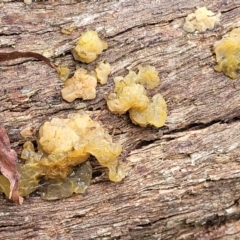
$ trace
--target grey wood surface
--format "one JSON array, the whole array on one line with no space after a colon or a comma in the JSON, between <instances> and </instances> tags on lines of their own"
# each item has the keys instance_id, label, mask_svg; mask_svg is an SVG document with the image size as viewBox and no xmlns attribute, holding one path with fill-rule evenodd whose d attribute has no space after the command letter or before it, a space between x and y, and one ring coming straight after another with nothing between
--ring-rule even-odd
<instances>
[{"instance_id":1,"label":"grey wood surface","mask_svg":"<svg viewBox=\"0 0 240 240\"><path fill-rule=\"evenodd\" d=\"M15 51L29 51L41 53L50 58L53 62L69 66L73 75L76 65L93 70L98 60L106 60L112 65L112 73L106 85L97 87L97 98L90 101L77 100L72 103L67 103L61 98L60 91L62 84L55 71L37 59L20 59L0 63L0 122L6 127L13 147L20 157L22 146L25 140L20 136L20 131L29 126L39 129L43 122L55 116L64 117L71 113L84 110L95 120L99 120L113 137L114 141L120 141L124 149L120 158L128 174L121 183L113 183L107 180L105 169L101 167L93 160L94 172L92 183L84 195L75 195L67 199L50 202L42 200L35 194L30 195L20 207L0 196L0 239L158 239L240 239L240 210L239 206L240 192L240 120L240 79L234 81L222 74L214 71L215 57L212 45L231 29L240 26L240 1L211 0L201 1L126 0L78 1L69 0L55 1L36 1L28 6L21 1L2 0L0 4L0 52ZM159 87L148 92L150 96L160 92L168 103L168 117L165 127L158 129L149 127L141 128L132 124L127 114L119 116L111 114L107 109L105 98L112 90L114 77L127 74L128 69L135 70L138 64L147 64L155 66L159 72L162 83ZM70 50L74 47L80 34L87 30L97 30L102 38L109 43L109 48L93 63L88 65L79 63L73 60ZM213 11L222 13L220 24L214 30L203 33L186 33L182 28L186 16L202 5ZM62 34L60 29L67 29L72 26L76 27L71 35ZM31 140L37 140L35 135Z\"/></svg>"}]
</instances>

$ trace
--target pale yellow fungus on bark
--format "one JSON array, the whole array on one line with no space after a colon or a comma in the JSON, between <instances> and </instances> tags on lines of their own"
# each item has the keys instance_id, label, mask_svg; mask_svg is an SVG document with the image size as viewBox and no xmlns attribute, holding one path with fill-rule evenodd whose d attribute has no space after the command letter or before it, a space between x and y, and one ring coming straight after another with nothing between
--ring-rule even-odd
<instances>
[{"instance_id":1,"label":"pale yellow fungus on bark","mask_svg":"<svg viewBox=\"0 0 240 240\"><path fill-rule=\"evenodd\" d=\"M103 50L107 49L108 46L106 42L102 41L99 37L97 32L95 31L87 31L80 36L77 46L72 50L72 53L76 61L77 60L85 63L89 63L92 62L101 54Z\"/></svg>"},{"instance_id":2,"label":"pale yellow fungus on bark","mask_svg":"<svg viewBox=\"0 0 240 240\"><path fill-rule=\"evenodd\" d=\"M39 131L38 148L35 152L34 145L30 142L25 142L21 156L25 160L25 164L19 165L19 171L21 175L19 191L21 196L27 196L32 192L39 188L39 183L41 179L44 183L39 190L44 199L51 200L69 196L74 192L77 193L84 192L90 182L92 173L91 166L87 165L79 166L73 173L73 169L87 160L90 155L94 155L101 165L108 168L109 172L109 179L116 182L121 181L125 176L123 168L118 161L118 157L123 149L119 143L113 143L111 137L101 126L98 122L94 121L86 114L74 114L65 119L54 118L49 122L45 122Z\"/></svg>"},{"instance_id":3,"label":"pale yellow fungus on bark","mask_svg":"<svg viewBox=\"0 0 240 240\"><path fill-rule=\"evenodd\" d=\"M216 71L221 72L221 71L226 75L233 79L236 79L238 75L238 71L240 70L240 29L238 28L232 30L229 34L225 36L220 40L214 43L214 51L216 54L216 58L217 64L214 68Z\"/></svg>"},{"instance_id":4,"label":"pale yellow fungus on bark","mask_svg":"<svg viewBox=\"0 0 240 240\"><path fill-rule=\"evenodd\" d=\"M111 71L111 67L109 63L101 61L97 64L97 65L95 69L96 76L99 83L102 84L106 84L108 78L108 74L109 75Z\"/></svg>"},{"instance_id":5,"label":"pale yellow fungus on bark","mask_svg":"<svg viewBox=\"0 0 240 240\"><path fill-rule=\"evenodd\" d=\"M129 83L124 81L124 79L119 81L119 78L115 78L115 86L114 93L111 93L107 98L107 105L110 111L117 114L122 114L134 107L134 108L143 109L147 107L149 101L146 92L145 88L141 85L133 82L129 84Z\"/></svg>"},{"instance_id":6,"label":"pale yellow fungus on bark","mask_svg":"<svg viewBox=\"0 0 240 240\"><path fill-rule=\"evenodd\" d=\"M206 7L200 7L202 8L198 8L195 12L190 14L186 17L183 29L188 32L193 32L196 30L200 32L204 32L208 29L209 30L213 30L215 26L220 20L221 13L220 12L218 13L217 14L211 11L206 9Z\"/></svg>"},{"instance_id":7,"label":"pale yellow fungus on bark","mask_svg":"<svg viewBox=\"0 0 240 240\"><path fill-rule=\"evenodd\" d=\"M150 103L146 109L141 110L134 108L130 109L129 112L130 117L133 123L145 127L149 124L154 126L156 127L160 127L164 125L166 121L167 115L167 106L165 101L161 94L157 94L155 95L154 95Z\"/></svg>"},{"instance_id":8,"label":"pale yellow fungus on bark","mask_svg":"<svg viewBox=\"0 0 240 240\"><path fill-rule=\"evenodd\" d=\"M31 5L32 4L32 0L24 0L24 3L27 5Z\"/></svg>"},{"instance_id":9,"label":"pale yellow fungus on bark","mask_svg":"<svg viewBox=\"0 0 240 240\"><path fill-rule=\"evenodd\" d=\"M141 84L142 84L147 87L147 88L152 89L156 87L160 84L160 80L158 74L158 73L155 67L149 65L145 66L141 66L142 65L138 66L138 68L139 71L137 75L136 81Z\"/></svg>"},{"instance_id":10,"label":"pale yellow fungus on bark","mask_svg":"<svg viewBox=\"0 0 240 240\"><path fill-rule=\"evenodd\" d=\"M67 28L61 28L60 32L63 34L67 35L71 35L71 34L76 28L76 26L71 26Z\"/></svg>"},{"instance_id":11,"label":"pale yellow fungus on bark","mask_svg":"<svg viewBox=\"0 0 240 240\"><path fill-rule=\"evenodd\" d=\"M160 84L160 80L157 72L155 68L151 66L138 66L139 71L137 75L134 71L130 71L125 77L117 77L114 79L115 85L114 92L110 94L107 98L107 105L110 111L116 114L122 114L129 111L130 117L133 123L145 127L149 124L158 127L164 126L166 120L167 114L167 109L166 102L160 94L156 94L151 101L148 99L146 91L143 85L150 89L152 89Z\"/></svg>"},{"instance_id":12,"label":"pale yellow fungus on bark","mask_svg":"<svg viewBox=\"0 0 240 240\"><path fill-rule=\"evenodd\" d=\"M57 72L59 76L60 80L64 81L67 80L70 74L70 71L68 67L59 65L57 68Z\"/></svg>"},{"instance_id":13,"label":"pale yellow fungus on bark","mask_svg":"<svg viewBox=\"0 0 240 240\"><path fill-rule=\"evenodd\" d=\"M72 78L66 80L64 84L64 88L61 91L62 96L66 101L71 102L78 98L81 98L85 100L94 99L96 96L96 91L97 81L96 77L87 72L88 71L82 68L78 68L80 69L77 69Z\"/></svg>"}]
</instances>

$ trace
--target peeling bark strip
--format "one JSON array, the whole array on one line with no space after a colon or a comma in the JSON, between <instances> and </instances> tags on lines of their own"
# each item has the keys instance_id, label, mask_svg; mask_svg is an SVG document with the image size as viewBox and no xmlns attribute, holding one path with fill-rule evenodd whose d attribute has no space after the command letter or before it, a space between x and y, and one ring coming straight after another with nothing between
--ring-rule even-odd
<instances>
[{"instance_id":1,"label":"peeling bark strip","mask_svg":"<svg viewBox=\"0 0 240 240\"><path fill-rule=\"evenodd\" d=\"M23 200L24 199L19 196L18 189L18 185L20 176L17 170L17 156L16 152L12 149L11 148L9 139L6 131L4 127L0 125L0 169L2 174L9 180L10 184L10 188L9 199L13 200L15 202L22 204Z\"/></svg>"},{"instance_id":2,"label":"peeling bark strip","mask_svg":"<svg viewBox=\"0 0 240 240\"><path fill-rule=\"evenodd\" d=\"M4 53L0 53L0 62L4 61L13 60L19 58L31 58L29 57L35 58L44 62L50 67L55 69L55 67L48 58L47 58L40 54L32 52L23 52L13 51L15 52Z\"/></svg>"}]
</instances>

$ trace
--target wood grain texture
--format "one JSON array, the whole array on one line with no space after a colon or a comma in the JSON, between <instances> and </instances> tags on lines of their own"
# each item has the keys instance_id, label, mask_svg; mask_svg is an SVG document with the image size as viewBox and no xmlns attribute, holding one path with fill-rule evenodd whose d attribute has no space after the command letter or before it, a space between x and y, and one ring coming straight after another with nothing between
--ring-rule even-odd
<instances>
[{"instance_id":1,"label":"wood grain texture","mask_svg":"<svg viewBox=\"0 0 240 240\"><path fill-rule=\"evenodd\" d=\"M240 120L240 79L233 81L221 73L214 72L215 58L212 47L214 42L232 29L239 26L240 14L240 1L207 0L203 1L194 0L166 1L162 0L148 1L119 0L85 1L66 0L56 1L36 1L28 7L20 1L3 0L0 6L0 52L20 51L37 52L50 58L53 62L69 66L73 74L76 65L92 70L98 60L107 60L111 65L113 70L107 85L97 87L97 98L90 101L77 100L72 103L67 103L61 98L60 91L62 84L55 71L40 61L33 59L19 59L0 63L1 80L0 97L0 121L8 131L13 148L20 154L24 140L20 135L20 131L28 126L38 129L43 122L55 116L63 117L73 112L84 110L88 112L94 120L99 120L113 136L114 141L119 141L123 146L123 152L120 158L128 175L122 182L117 184L108 181L104 170L93 159L94 175L92 184L84 195L75 195L67 199L51 202L43 201L35 193L26 198L22 206L15 205L1 196L0 201L0 239L217 239L238 239L240 235L240 210L239 206L240 192ZM113 87L113 78L127 73L128 69L136 70L138 64L149 64L155 66L159 72L162 83L159 87L148 92L150 96L160 92L168 103L168 117L166 125L162 128L141 128L132 124L127 115L113 115L107 110L105 98ZM70 52L82 32L87 30L97 30L103 39L108 42L109 47L94 63L87 65L74 61ZM190 34L183 31L182 26L187 15L197 7L205 6L215 12L222 12L220 24L212 31ZM70 36L62 34L60 29L66 29L72 26L76 27Z\"/></svg>"}]
</instances>

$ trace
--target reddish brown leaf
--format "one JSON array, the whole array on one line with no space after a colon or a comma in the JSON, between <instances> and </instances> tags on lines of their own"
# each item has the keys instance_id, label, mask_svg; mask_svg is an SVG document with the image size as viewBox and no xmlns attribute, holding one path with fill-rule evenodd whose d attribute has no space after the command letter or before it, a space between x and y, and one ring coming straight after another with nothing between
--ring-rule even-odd
<instances>
[{"instance_id":1,"label":"reddish brown leaf","mask_svg":"<svg viewBox=\"0 0 240 240\"><path fill-rule=\"evenodd\" d=\"M11 60L19 58L27 58L32 57L43 61L48 65L53 68L55 68L55 66L51 63L49 59L40 54L32 52L24 52L12 51L14 52L4 53L0 53L0 62L3 61Z\"/></svg>"},{"instance_id":2,"label":"reddish brown leaf","mask_svg":"<svg viewBox=\"0 0 240 240\"><path fill-rule=\"evenodd\" d=\"M10 191L9 198L15 202L22 204L23 200L23 198L19 196L18 189L18 185L20 177L20 176L17 170L17 156L16 152L12 149L11 148L10 143L7 132L6 131L4 127L0 125L0 170L3 175L9 180L10 184Z\"/></svg>"}]
</instances>

